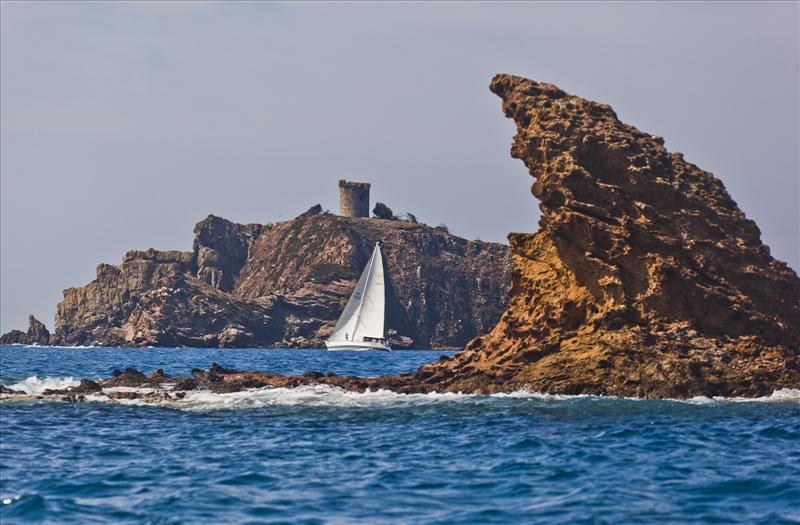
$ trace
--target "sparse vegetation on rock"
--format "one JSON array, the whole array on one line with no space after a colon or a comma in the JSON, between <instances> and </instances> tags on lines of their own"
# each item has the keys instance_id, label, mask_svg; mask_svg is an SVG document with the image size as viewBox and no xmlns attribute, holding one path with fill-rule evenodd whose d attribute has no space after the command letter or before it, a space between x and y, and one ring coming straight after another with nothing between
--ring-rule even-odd
<instances>
[{"instance_id":1,"label":"sparse vegetation on rock","mask_svg":"<svg viewBox=\"0 0 800 525\"><path fill-rule=\"evenodd\" d=\"M460 348L474 337L488 330L497 320L506 303L511 266L505 245L464 240L426 226L403 221L383 221L321 213L321 206L315 206L293 220L267 225L242 225L211 215L196 225L193 252L129 251L120 265L99 264L96 279L84 287L67 289L57 309L54 342L61 345L248 347L280 346L319 347L336 322L376 241L382 241L388 267L387 328L395 331L398 343L416 348Z\"/></svg>"}]
</instances>

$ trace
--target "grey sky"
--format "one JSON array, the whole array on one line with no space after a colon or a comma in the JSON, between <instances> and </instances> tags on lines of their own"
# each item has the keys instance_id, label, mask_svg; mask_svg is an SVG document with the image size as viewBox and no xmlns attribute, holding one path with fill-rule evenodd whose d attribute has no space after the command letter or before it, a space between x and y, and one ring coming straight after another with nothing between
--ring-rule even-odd
<instances>
[{"instance_id":1,"label":"grey sky","mask_svg":"<svg viewBox=\"0 0 800 525\"><path fill-rule=\"evenodd\" d=\"M721 178L738 204L758 224L774 255L800 269L798 129L799 3L563 3L250 4L5 2L1 3L0 62L0 330L23 327L30 311L52 328L55 307L64 288L89 283L99 262L118 263L125 250L152 247L190 250L193 224L211 212L239 222L269 222L293 217L317 202L335 211L339 177L372 182L372 201L384 201L397 212L411 211L430 224L446 223L455 234L503 242L508 231L535 231L538 212L524 165L508 156L514 126L501 115L499 100L487 90L492 75L502 71L554 83L575 94L611 104L624 121L665 138L668 147Z\"/></svg>"}]
</instances>

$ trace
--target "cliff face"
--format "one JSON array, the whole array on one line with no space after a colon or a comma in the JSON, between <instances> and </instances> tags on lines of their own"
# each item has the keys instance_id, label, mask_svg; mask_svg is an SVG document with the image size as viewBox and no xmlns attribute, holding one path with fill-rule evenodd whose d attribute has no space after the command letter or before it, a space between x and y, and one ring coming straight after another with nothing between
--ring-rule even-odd
<instances>
[{"instance_id":1,"label":"cliff face","mask_svg":"<svg viewBox=\"0 0 800 525\"><path fill-rule=\"evenodd\" d=\"M251 246L262 230L263 226L255 224L245 225L236 224L221 218L210 216L195 226L194 232L195 236L193 244L194 257L197 267L197 276L212 287L227 292L232 291L234 281L242 267L247 261Z\"/></svg>"},{"instance_id":2,"label":"cliff face","mask_svg":"<svg viewBox=\"0 0 800 525\"><path fill-rule=\"evenodd\" d=\"M491 328L506 305L511 263L506 246L462 239L436 228L410 222L342 217L321 213L318 206L293 220L267 225L240 225L212 215L196 225L193 252L128 251L121 265L99 265L96 279L85 287L65 290L64 301L57 306L54 342L66 345L245 347L283 346L306 347L319 346L332 329L377 241L382 241L387 268L387 328L395 342L413 347L457 348Z\"/></svg>"},{"instance_id":3,"label":"cliff face","mask_svg":"<svg viewBox=\"0 0 800 525\"><path fill-rule=\"evenodd\" d=\"M504 113L518 125L511 154L524 162L534 180L531 193L539 200L542 214L537 234L510 234L514 267L509 307L491 332L470 342L467 351L446 362L421 368L417 378L450 390L493 391L523 388L547 392L682 397L690 395L763 395L779 387L800 387L800 279L786 264L772 258L754 222L744 216L718 179L665 149L663 140L620 122L611 107L572 96L554 86L507 75L497 75L490 87L502 100Z\"/></svg>"}]
</instances>

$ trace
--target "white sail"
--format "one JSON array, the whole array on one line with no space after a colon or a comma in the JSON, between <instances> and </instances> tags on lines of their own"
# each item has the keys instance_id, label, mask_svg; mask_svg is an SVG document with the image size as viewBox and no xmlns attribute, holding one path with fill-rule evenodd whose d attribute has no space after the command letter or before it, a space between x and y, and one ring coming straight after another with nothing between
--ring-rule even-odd
<instances>
[{"instance_id":1,"label":"white sail","mask_svg":"<svg viewBox=\"0 0 800 525\"><path fill-rule=\"evenodd\" d=\"M355 288L349 299L345 308L328 340L332 342L346 341L351 342L363 342L365 337L377 339L384 339L384 323L385 291L382 255L378 243Z\"/></svg>"},{"instance_id":2,"label":"white sail","mask_svg":"<svg viewBox=\"0 0 800 525\"><path fill-rule=\"evenodd\" d=\"M355 327L358 321L358 314L369 274L369 270L372 262L372 258L363 271L356 286L349 299L328 340L337 341L353 340L350 337L354 332Z\"/></svg>"},{"instance_id":3,"label":"white sail","mask_svg":"<svg viewBox=\"0 0 800 525\"><path fill-rule=\"evenodd\" d=\"M358 318L358 322L355 328L355 334L356 340L361 340L365 337L379 339L384 339L385 292L384 275L382 255L377 243L372 256L371 266L361 304L361 308Z\"/></svg>"}]
</instances>

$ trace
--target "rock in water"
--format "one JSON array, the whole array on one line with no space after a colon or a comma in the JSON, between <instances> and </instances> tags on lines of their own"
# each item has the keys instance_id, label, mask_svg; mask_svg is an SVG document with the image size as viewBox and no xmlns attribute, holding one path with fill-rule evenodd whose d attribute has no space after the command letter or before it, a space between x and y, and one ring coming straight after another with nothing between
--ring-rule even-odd
<instances>
[{"instance_id":1,"label":"rock in water","mask_svg":"<svg viewBox=\"0 0 800 525\"><path fill-rule=\"evenodd\" d=\"M29 315L29 327L27 333L30 343L28 344L34 344L45 345L49 344L50 336L49 331L43 323L36 319L33 315Z\"/></svg>"},{"instance_id":2,"label":"rock in water","mask_svg":"<svg viewBox=\"0 0 800 525\"><path fill-rule=\"evenodd\" d=\"M29 315L29 326L27 332L19 330L13 330L0 336L0 344L48 345L50 340L50 334L46 326L32 315Z\"/></svg>"},{"instance_id":3,"label":"rock in water","mask_svg":"<svg viewBox=\"0 0 800 525\"><path fill-rule=\"evenodd\" d=\"M19 329L14 329L0 336L0 344L4 344L8 345L15 344L28 344L27 339L27 334Z\"/></svg>"},{"instance_id":4,"label":"rock in water","mask_svg":"<svg viewBox=\"0 0 800 525\"><path fill-rule=\"evenodd\" d=\"M800 388L800 281L793 269L771 257L754 222L746 218L716 177L666 150L662 139L621 123L610 106L571 96L555 86L508 75L496 75L490 89L503 100L503 111L518 125L511 156L522 160L535 180L531 191L539 201L542 214L537 234L514 233L509 236L514 267L509 307L491 332L472 341L465 352L448 361L424 367L416 374L442 389L472 391L507 391L522 388L546 392L652 397L764 395L783 387Z\"/></svg>"}]
</instances>

